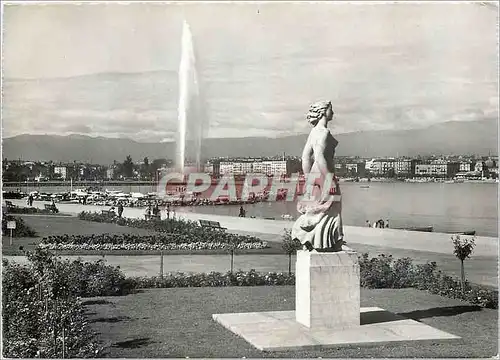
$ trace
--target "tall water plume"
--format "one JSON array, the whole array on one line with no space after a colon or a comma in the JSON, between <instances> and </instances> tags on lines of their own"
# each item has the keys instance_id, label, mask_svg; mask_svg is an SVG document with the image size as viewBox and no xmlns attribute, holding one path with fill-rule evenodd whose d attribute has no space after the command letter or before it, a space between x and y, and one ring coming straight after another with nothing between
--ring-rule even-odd
<instances>
[{"instance_id":1,"label":"tall water plume","mask_svg":"<svg viewBox=\"0 0 500 360\"><path fill-rule=\"evenodd\" d=\"M181 173L185 173L186 169L186 159L193 160L198 171L201 166L201 144L204 131L206 129L202 112L202 107L200 95L200 85L198 79L197 67L191 31L186 21L184 21L183 26L181 49L181 57L179 69L179 93L178 116L178 133L177 144L176 167Z\"/></svg>"}]
</instances>

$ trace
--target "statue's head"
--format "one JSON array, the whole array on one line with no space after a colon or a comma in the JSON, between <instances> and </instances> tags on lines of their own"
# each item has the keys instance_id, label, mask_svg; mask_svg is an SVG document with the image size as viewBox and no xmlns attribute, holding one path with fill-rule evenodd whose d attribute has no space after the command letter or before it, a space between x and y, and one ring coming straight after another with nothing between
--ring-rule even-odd
<instances>
[{"instance_id":1,"label":"statue's head","mask_svg":"<svg viewBox=\"0 0 500 360\"><path fill-rule=\"evenodd\" d=\"M309 111L307 115L307 119L309 123L311 123L314 127L324 116L327 122L332 120L334 114L331 101L319 101L314 103L310 106Z\"/></svg>"}]
</instances>

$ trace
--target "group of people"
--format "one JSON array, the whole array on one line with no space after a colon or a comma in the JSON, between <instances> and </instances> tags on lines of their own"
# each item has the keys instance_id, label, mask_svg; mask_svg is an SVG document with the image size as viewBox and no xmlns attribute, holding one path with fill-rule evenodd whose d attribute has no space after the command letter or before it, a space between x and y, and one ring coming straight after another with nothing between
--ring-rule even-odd
<instances>
[{"instance_id":1,"label":"group of people","mask_svg":"<svg viewBox=\"0 0 500 360\"><path fill-rule=\"evenodd\" d=\"M150 204L146 207L145 212L144 214L146 219L159 218L161 217L161 211L158 203L153 204L155 205ZM123 206L122 202L118 202L117 207L118 217L121 218L124 210L124 206ZM170 215L172 212L175 218L175 210L171 211L170 205L167 205L166 212L167 210L167 218L170 218ZM115 208L116 207L112 206L109 211L113 216L116 216L115 212Z\"/></svg>"},{"instance_id":2,"label":"group of people","mask_svg":"<svg viewBox=\"0 0 500 360\"><path fill-rule=\"evenodd\" d=\"M149 204L145 211L145 215L146 219L155 218L160 218L160 211L158 203L156 203L153 205Z\"/></svg>"},{"instance_id":3,"label":"group of people","mask_svg":"<svg viewBox=\"0 0 500 360\"><path fill-rule=\"evenodd\" d=\"M88 196L86 195L82 197L80 197L78 198L78 202L81 204L86 205L87 203Z\"/></svg>"},{"instance_id":4,"label":"group of people","mask_svg":"<svg viewBox=\"0 0 500 360\"><path fill-rule=\"evenodd\" d=\"M34 198L33 194L29 194L28 198L27 199L27 204L30 208L31 207L33 206Z\"/></svg>"},{"instance_id":5,"label":"group of people","mask_svg":"<svg viewBox=\"0 0 500 360\"><path fill-rule=\"evenodd\" d=\"M371 224L369 220L366 220L367 227L378 228L389 228L389 220L384 221L383 219L380 219Z\"/></svg>"},{"instance_id":6,"label":"group of people","mask_svg":"<svg viewBox=\"0 0 500 360\"><path fill-rule=\"evenodd\" d=\"M53 199L52 197L50 205L48 208L54 213L58 213L59 211L55 203L54 197ZM30 207L32 207L34 202L34 195L32 194L30 194L27 199L27 205ZM46 207L47 209L47 206Z\"/></svg>"},{"instance_id":7,"label":"group of people","mask_svg":"<svg viewBox=\"0 0 500 360\"><path fill-rule=\"evenodd\" d=\"M123 213L124 208L122 203L120 202L119 201L117 205L118 217L121 218ZM115 208L116 207L112 206L109 211L109 212L114 214L115 210Z\"/></svg>"}]
</instances>

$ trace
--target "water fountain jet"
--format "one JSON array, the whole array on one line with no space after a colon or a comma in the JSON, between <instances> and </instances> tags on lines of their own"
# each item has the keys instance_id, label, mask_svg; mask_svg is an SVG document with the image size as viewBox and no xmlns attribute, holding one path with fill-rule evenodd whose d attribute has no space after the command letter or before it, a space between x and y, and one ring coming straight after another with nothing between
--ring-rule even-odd
<instances>
[{"instance_id":1,"label":"water fountain jet","mask_svg":"<svg viewBox=\"0 0 500 360\"><path fill-rule=\"evenodd\" d=\"M198 79L198 73L196 67L196 61L191 31L188 23L184 21L183 26L181 46L181 56L179 70L179 93L178 116L178 132L176 162L176 170L182 174L186 174L193 171L199 171L201 166L201 142L203 134L203 117L201 113L200 89ZM194 160L195 166L188 167L186 163L186 158L188 158L188 150L190 150L189 155ZM188 141L190 145L188 148Z\"/></svg>"}]
</instances>

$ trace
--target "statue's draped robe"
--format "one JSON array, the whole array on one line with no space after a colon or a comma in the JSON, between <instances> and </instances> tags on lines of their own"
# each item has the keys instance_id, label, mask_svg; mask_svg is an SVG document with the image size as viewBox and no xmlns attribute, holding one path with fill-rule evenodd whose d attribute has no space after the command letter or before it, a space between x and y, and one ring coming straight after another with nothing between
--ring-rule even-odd
<instances>
[{"instance_id":1,"label":"statue's draped robe","mask_svg":"<svg viewBox=\"0 0 500 360\"><path fill-rule=\"evenodd\" d=\"M292 230L292 238L298 238L303 245L309 241L315 249L337 249L342 246L344 236L343 231L341 212L340 188L337 179L334 177L329 195L335 195L332 200L327 202L321 201L321 193L324 189L316 187L313 193L313 199L299 201L297 208L301 215L294 224ZM327 155L333 159L335 145L326 149ZM320 173L315 161L312 167L310 173ZM338 144L335 138L331 144ZM327 134L332 138L332 134Z\"/></svg>"}]
</instances>

